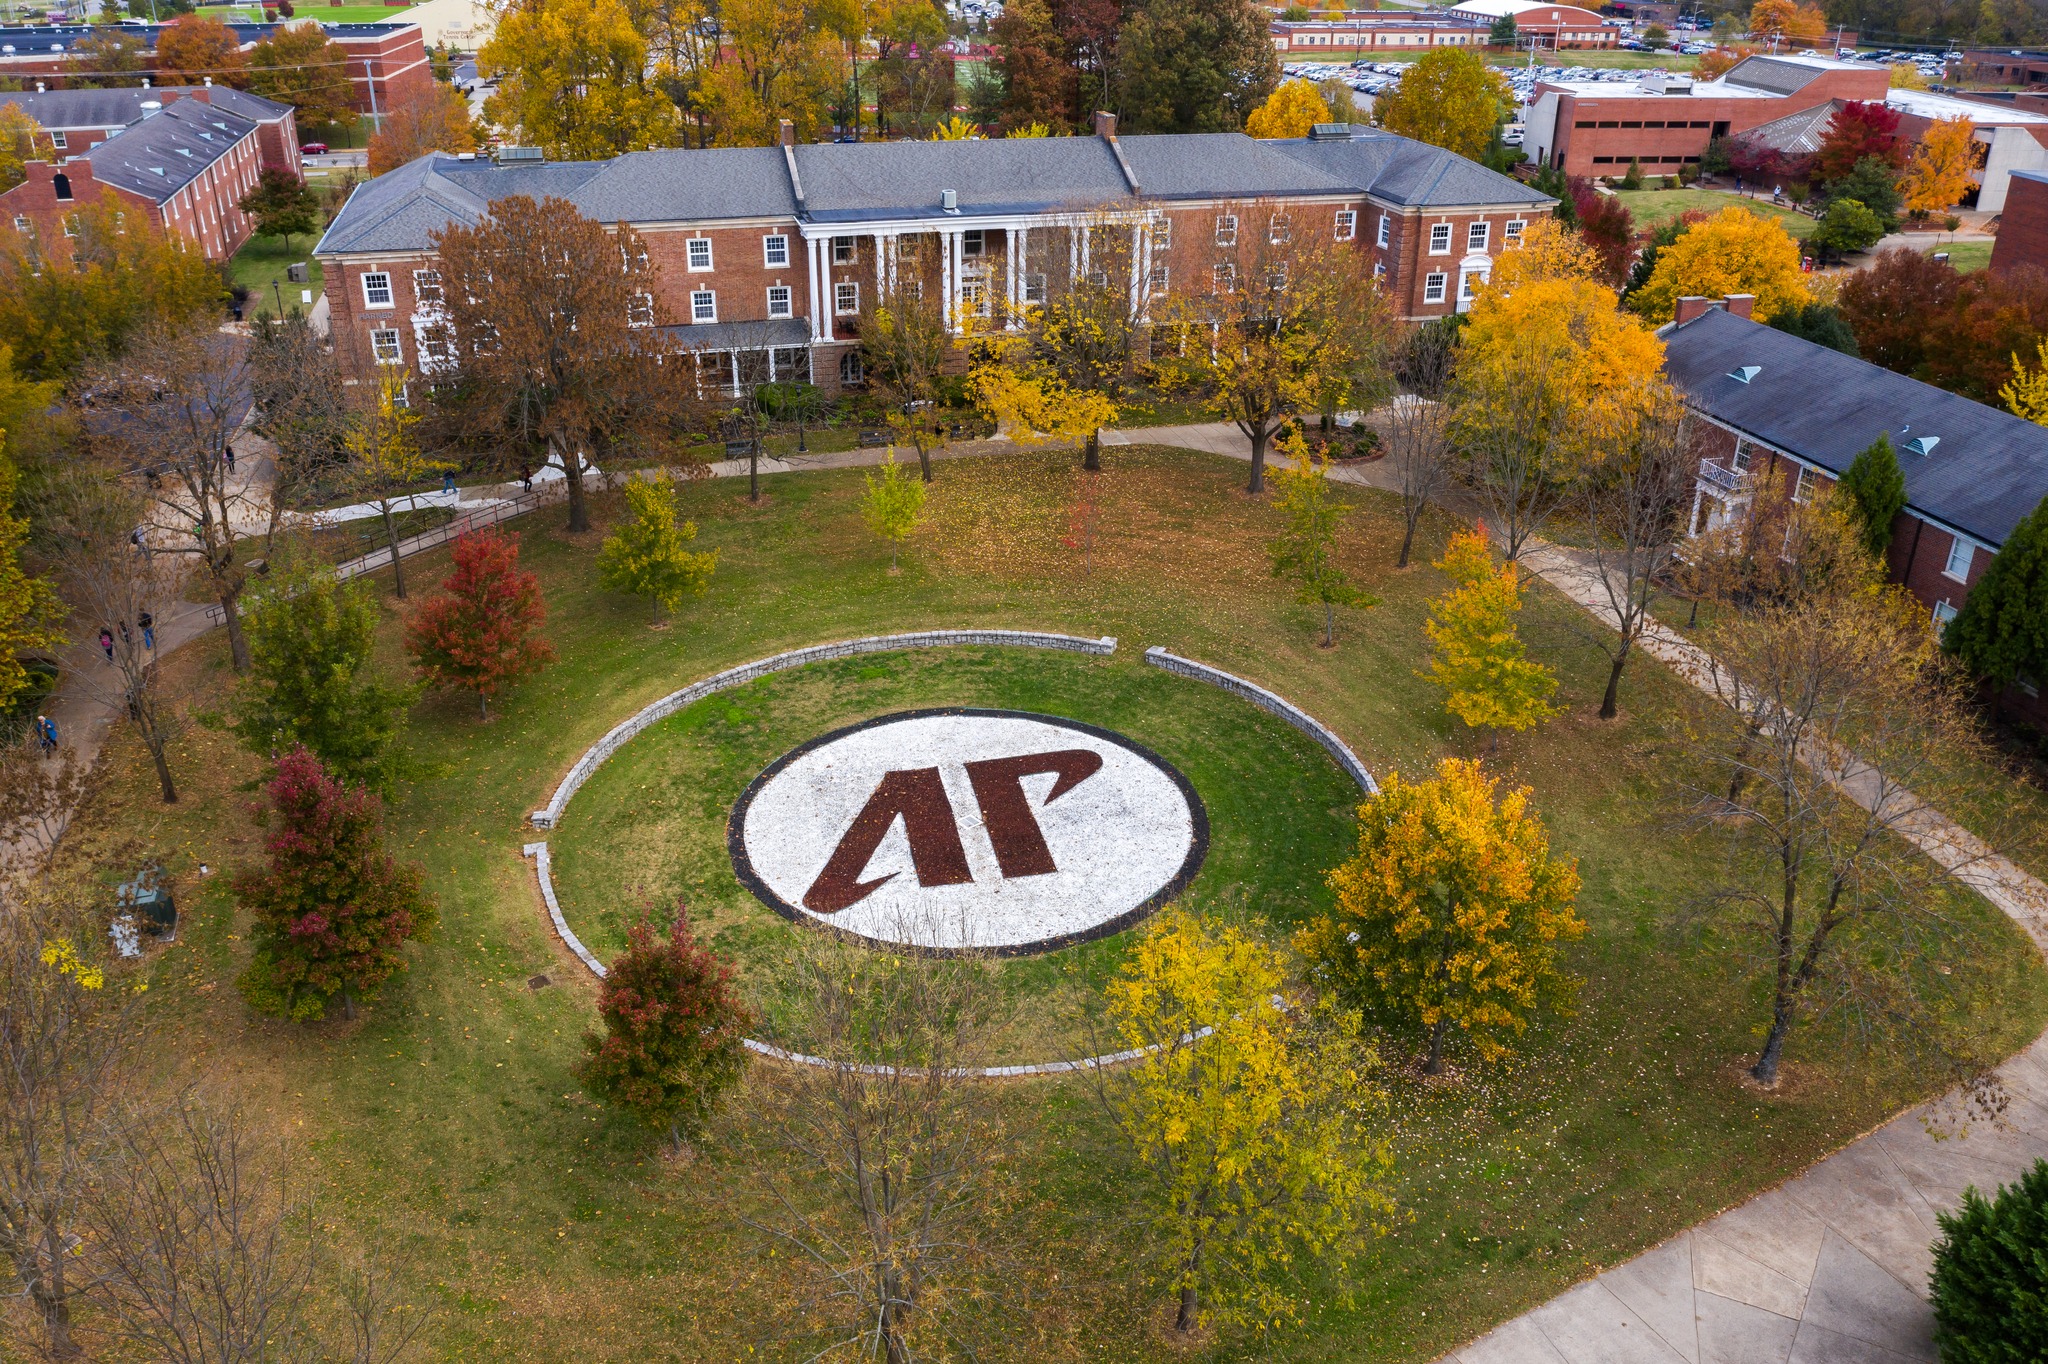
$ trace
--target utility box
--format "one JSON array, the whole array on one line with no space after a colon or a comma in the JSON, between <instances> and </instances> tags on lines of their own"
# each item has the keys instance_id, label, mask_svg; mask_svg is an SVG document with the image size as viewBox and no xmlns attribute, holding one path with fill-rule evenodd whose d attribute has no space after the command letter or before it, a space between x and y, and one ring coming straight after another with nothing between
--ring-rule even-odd
<instances>
[{"instance_id":1,"label":"utility box","mask_svg":"<svg viewBox=\"0 0 2048 1364\"><path fill-rule=\"evenodd\" d=\"M140 931L165 939L174 939L178 914L169 885L162 884L160 868L151 867L117 889L116 917L129 916Z\"/></svg>"},{"instance_id":2,"label":"utility box","mask_svg":"<svg viewBox=\"0 0 2048 1364\"><path fill-rule=\"evenodd\" d=\"M288 282L303 284L309 282L309 271L307 262L294 262L287 265L287 278Z\"/></svg>"}]
</instances>

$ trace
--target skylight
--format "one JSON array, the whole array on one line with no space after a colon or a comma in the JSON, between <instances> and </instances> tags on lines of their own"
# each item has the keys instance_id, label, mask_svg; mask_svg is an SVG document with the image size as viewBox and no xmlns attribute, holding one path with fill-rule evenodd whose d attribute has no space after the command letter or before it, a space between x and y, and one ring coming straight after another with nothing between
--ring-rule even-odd
<instances>
[{"instance_id":1,"label":"skylight","mask_svg":"<svg viewBox=\"0 0 2048 1364\"><path fill-rule=\"evenodd\" d=\"M1741 366L1726 376L1744 384L1749 384L1761 371L1761 366Z\"/></svg>"},{"instance_id":2,"label":"skylight","mask_svg":"<svg viewBox=\"0 0 2048 1364\"><path fill-rule=\"evenodd\" d=\"M1914 438L1905 444L1905 448L1910 452L1924 457L1930 455L1940 442L1941 438L1937 436L1923 436Z\"/></svg>"}]
</instances>

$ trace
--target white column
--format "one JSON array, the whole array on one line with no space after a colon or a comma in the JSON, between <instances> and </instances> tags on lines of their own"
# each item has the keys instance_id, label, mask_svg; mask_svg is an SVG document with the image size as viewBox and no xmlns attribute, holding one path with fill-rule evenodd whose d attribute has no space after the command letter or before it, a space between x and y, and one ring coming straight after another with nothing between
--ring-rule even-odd
<instances>
[{"instance_id":1,"label":"white column","mask_svg":"<svg viewBox=\"0 0 2048 1364\"><path fill-rule=\"evenodd\" d=\"M957 230L948 238L948 252L952 267L952 294L948 303L954 320L954 330L957 335L964 329L965 318L960 314L964 297L964 233Z\"/></svg>"},{"instance_id":2,"label":"white column","mask_svg":"<svg viewBox=\"0 0 2048 1364\"><path fill-rule=\"evenodd\" d=\"M878 304L888 296L886 273L886 244L888 240L882 233L876 232L872 238L875 255L875 282Z\"/></svg>"},{"instance_id":3,"label":"white column","mask_svg":"<svg viewBox=\"0 0 2048 1364\"><path fill-rule=\"evenodd\" d=\"M941 282L940 304L945 324L950 327L953 323L953 285L954 272L951 235L941 229L938 234L941 262Z\"/></svg>"},{"instance_id":4,"label":"white column","mask_svg":"<svg viewBox=\"0 0 2048 1364\"><path fill-rule=\"evenodd\" d=\"M1133 222L1130 232L1130 264L1129 284L1131 317L1139 317L1142 307L1141 288L1144 282L1142 251L1142 230L1139 223Z\"/></svg>"},{"instance_id":5,"label":"white column","mask_svg":"<svg viewBox=\"0 0 2048 1364\"><path fill-rule=\"evenodd\" d=\"M1082 225L1080 239L1080 269L1084 276L1090 272L1091 262L1091 227L1087 225Z\"/></svg>"},{"instance_id":6,"label":"white column","mask_svg":"<svg viewBox=\"0 0 2048 1364\"><path fill-rule=\"evenodd\" d=\"M1071 222L1068 226L1069 248L1069 285L1070 289L1078 280L1080 272L1080 228Z\"/></svg>"},{"instance_id":7,"label":"white column","mask_svg":"<svg viewBox=\"0 0 2048 1364\"><path fill-rule=\"evenodd\" d=\"M1020 312L1027 306L1027 283L1029 272L1029 227L1018 227L1017 232L1017 274L1016 293L1017 305Z\"/></svg>"},{"instance_id":8,"label":"white column","mask_svg":"<svg viewBox=\"0 0 2048 1364\"><path fill-rule=\"evenodd\" d=\"M811 290L811 318L813 341L826 341L830 334L829 323L831 306L828 269L825 262L824 253L828 246L828 239L811 238L806 240Z\"/></svg>"}]
</instances>

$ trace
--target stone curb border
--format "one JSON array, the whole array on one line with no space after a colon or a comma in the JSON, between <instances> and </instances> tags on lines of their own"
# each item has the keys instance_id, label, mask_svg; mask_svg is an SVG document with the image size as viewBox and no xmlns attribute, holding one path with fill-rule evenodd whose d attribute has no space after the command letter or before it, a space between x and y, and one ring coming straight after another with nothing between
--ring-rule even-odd
<instances>
[{"instance_id":1,"label":"stone curb border","mask_svg":"<svg viewBox=\"0 0 2048 1364\"><path fill-rule=\"evenodd\" d=\"M1271 691L1214 667L1174 655L1162 647L1152 646L1145 651L1144 660L1149 665L1219 687L1276 716L1312 739L1369 795L1379 795L1375 780L1367 768L1337 735L1305 712Z\"/></svg>"},{"instance_id":2,"label":"stone curb border","mask_svg":"<svg viewBox=\"0 0 2048 1364\"><path fill-rule=\"evenodd\" d=\"M577 789L619 747L653 723L709 695L771 673L817 661L904 648L985 645L1046 648L1106 656L1116 651L1114 636L1091 640L1059 634L1016 631L936 631L861 639L791 651L723 672L658 700L613 729L588 750L559 785L547 808L530 816L536 828L551 828ZM1144 653L1147 664L1219 687L1280 718L1313 739L1369 794L1379 794L1369 770L1331 730L1276 694L1233 675L1153 646ZM1135 1061L1156 1048L1139 1048L1071 1060L971 1069L972 1078L999 1079L1082 1073ZM596 977L606 978L607 968L572 931L561 911L552 882L549 848L542 840L524 845L523 854L534 859L536 876L552 923L561 939ZM838 1063L746 1038L743 1046L755 1054L793 1064L828 1067ZM881 1073L887 1068L860 1066L855 1071Z\"/></svg>"},{"instance_id":3,"label":"stone curb border","mask_svg":"<svg viewBox=\"0 0 2048 1364\"><path fill-rule=\"evenodd\" d=\"M1092 640L1061 634L1024 631L982 630L942 630L855 639L789 651L723 671L663 697L617 725L582 755L557 787L547 806L529 817L534 828L554 828L573 795L617 749L651 725L704 698L767 675L821 661L903 649L956 646L1000 646L1041 648L1103 656L1114 654L1117 642L1113 636Z\"/></svg>"}]
</instances>

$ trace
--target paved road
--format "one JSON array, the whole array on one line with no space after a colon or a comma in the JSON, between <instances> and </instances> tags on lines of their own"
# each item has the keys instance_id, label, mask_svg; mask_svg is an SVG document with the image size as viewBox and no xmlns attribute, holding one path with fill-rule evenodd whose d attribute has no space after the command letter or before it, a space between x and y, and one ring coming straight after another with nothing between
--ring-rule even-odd
<instances>
[{"instance_id":1,"label":"paved road","mask_svg":"<svg viewBox=\"0 0 2048 1364\"><path fill-rule=\"evenodd\" d=\"M1938 1212L1955 1206L1964 1187L1991 1188L2011 1180L2048 1152L2048 1036L2042 1037L1998 1072L2011 1099L2002 1127L1974 1126L1963 1137L1937 1141L1928 1124L1952 1116L1940 1103L1903 1114L1776 1189L1766 1192L1587 1282L1447 1356L1443 1364L1884 1364L1935 1360L1927 1283ZM1931 810L1912 833L1923 849L2005 912L2048 954L2048 888ZM1611 622L1611 605L1586 559L1542 545L1528 556L1528 567L1595 616ZM1115 432L1114 443L1166 443L1250 460L1249 441L1231 425L1212 425ZM1642 642L1642 649L1697 684L1708 670L1706 655L1674 632L1660 629ZM1386 487L1392 471L1384 462L1334 469L1334 480Z\"/></svg>"}]
</instances>

